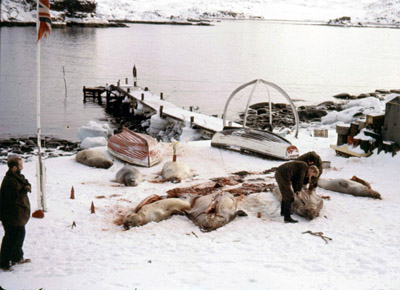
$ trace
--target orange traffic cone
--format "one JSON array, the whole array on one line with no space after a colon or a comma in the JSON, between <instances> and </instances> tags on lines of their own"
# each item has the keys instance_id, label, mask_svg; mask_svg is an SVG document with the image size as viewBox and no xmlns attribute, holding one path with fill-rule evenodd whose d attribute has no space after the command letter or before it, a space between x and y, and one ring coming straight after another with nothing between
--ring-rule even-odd
<instances>
[{"instance_id":1,"label":"orange traffic cone","mask_svg":"<svg viewBox=\"0 0 400 290\"><path fill-rule=\"evenodd\" d=\"M40 210L35 210L37 211L33 212L32 217L37 218L44 218L44 213L43 211L39 209Z\"/></svg>"},{"instance_id":2,"label":"orange traffic cone","mask_svg":"<svg viewBox=\"0 0 400 290\"><path fill-rule=\"evenodd\" d=\"M71 192L70 199L75 199L74 191L74 187L72 185Z\"/></svg>"},{"instance_id":3,"label":"orange traffic cone","mask_svg":"<svg viewBox=\"0 0 400 290\"><path fill-rule=\"evenodd\" d=\"M91 214L94 214L95 213L95 209L93 201L92 200L91 207Z\"/></svg>"}]
</instances>

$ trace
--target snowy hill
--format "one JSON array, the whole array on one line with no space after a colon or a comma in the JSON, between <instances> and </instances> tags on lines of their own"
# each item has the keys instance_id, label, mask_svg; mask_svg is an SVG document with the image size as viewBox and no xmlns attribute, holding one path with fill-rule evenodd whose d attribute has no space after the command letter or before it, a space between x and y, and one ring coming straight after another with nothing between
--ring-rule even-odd
<instances>
[{"instance_id":1,"label":"snowy hill","mask_svg":"<svg viewBox=\"0 0 400 290\"><path fill-rule=\"evenodd\" d=\"M290 1L264 0L249 0L245 1L233 0L205 0L201 1L189 0L185 1L163 0L153 1L139 0L135 1L125 0L97 0L97 8L96 15L89 16L83 21L90 22L106 22L112 20L147 21L162 21L196 19L254 19L277 20L308 21L323 23L346 16L350 16L352 25L364 24L400 26L400 0L366 0L358 1L336 0L313 1L305 0ZM24 5L25 1L17 0L3 0L1 6L1 21L10 21L13 16L15 21L34 21L35 10L29 11ZM18 11L9 11L15 6ZM52 16L57 16L56 12L52 11Z\"/></svg>"}]
</instances>

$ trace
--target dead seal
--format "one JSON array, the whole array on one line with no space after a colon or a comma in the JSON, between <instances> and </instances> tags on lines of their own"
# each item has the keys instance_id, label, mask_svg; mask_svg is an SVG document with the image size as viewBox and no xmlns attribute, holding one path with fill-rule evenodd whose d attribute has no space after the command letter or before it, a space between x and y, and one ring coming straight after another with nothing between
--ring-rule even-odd
<instances>
[{"instance_id":1,"label":"dead seal","mask_svg":"<svg viewBox=\"0 0 400 290\"><path fill-rule=\"evenodd\" d=\"M176 198L170 198L158 200L152 203L146 204L142 206L130 211L125 215L124 220L124 228L127 230L134 227L142 226L150 222L158 222L169 218L174 214L183 214L185 210L189 210L191 207L189 202Z\"/></svg>"},{"instance_id":2,"label":"dead seal","mask_svg":"<svg viewBox=\"0 0 400 290\"><path fill-rule=\"evenodd\" d=\"M379 199L381 199L381 194L370 188L369 184L367 185L361 183L353 180L341 178L334 178L336 179L328 178L320 178L318 181L318 186L328 190L344 193L356 196L369 197Z\"/></svg>"},{"instance_id":3,"label":"dead seal","mask_svg":"<svg viewBox=\"0 0 400 290\"><path fill-rule=\"evenodd\" d=\"M163 165L163 168L161 174L164 180L176 183L181 182L182 180L187 178L191 176L190 169L185 163L176 161L177 162L169 161Z\"/></svg>"},{"instance_id":4,"label":"dead seal","mask_svg":"<svg viewBox=\"0 0 400 290\"><path fill-rule=\"evenodd\" d=\"M207 232L214 230L223 226L227 224L238 216L248 216L243 210L237 210L237 201L235 197L231 194L227 192L218 192L208 195L202 196L193 200L192 204L192 208L185 213L202 231Z\"/></svg>"},{"instance_id":5,"label":"dead seal","mask_svg":"<svg viewBox=\"0 0 400 290\"><path fill-rule=\"evenodd\" d=\"M109 168L113 165L113 161L108 158L104 153L98 150L94 150L86 149L77 153L76 157L76 161L85 165L92 167L108 169Z\"/></svg>"},{"instance_id":6,"label":"dead seal","mask_svg":"<svg viewBox=\"0 0 400 290\"><path fill-rule=\"evenodd\" d=\"M116 180L117 182L125 185L126 186L136 186L141 182L143 181L143 176L140 172L139 170L134 167L129 165L126 165L120 169L117 173L116 176Z\"/></svg>"},{"instance_id":7,"label":"dead seal","mask_svg":"<svg viewBox=\"0 0 400 290\"><path fill-rule=\"evenodd\" d=\"M319 216L319 214L323 206L323 199L318 195L317 195L315 190L310 190L304 187L297 196L297 194L294 195L294 201L291 205L291 211L294 213L307 219L307 220L311 220ZM282 198L279 187L273 188L273 193L280 203Z\"/></svg>"}]
</instances>

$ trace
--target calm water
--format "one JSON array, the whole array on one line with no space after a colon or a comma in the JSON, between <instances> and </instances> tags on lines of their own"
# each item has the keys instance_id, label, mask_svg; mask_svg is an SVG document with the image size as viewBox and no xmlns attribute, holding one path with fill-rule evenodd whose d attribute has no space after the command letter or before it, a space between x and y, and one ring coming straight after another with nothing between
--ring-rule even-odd
<instances>
[{"instance_id":1,"label":"calm water","mask_svg":"<svg viewBox=\"0 0 400 290\"><path fill-rule=\"evenodd\" d=\"M102 108L95 104L83 103L82 87L103 85L127 78L132 82L132 68L135 63L138 70L138 85L148 87L155 93L164 92L165 98L182 107L199 106L201 112L209 114L221 114L226 100L232 91L243 83L260 78L276 83L293 98L315 103L331 99L334 94L345 92L356 94L369 92L378 88L387 89L400 89L400 30L389 29L345 28L285 24L256 21L225 21L209 27L169 26L136 24L126 28L80 28L54 29L50 37L42 45L42 130L44 134L75 140L78 127L85 124L90 120L98 120L106 117ZM0 137L24 134L36 135L36 102L35 27L4 27L0 29L1 39L0 133ZM67 87L67 97L64 88L63 67L65 68Z\"/></svg>"}]
</instances>

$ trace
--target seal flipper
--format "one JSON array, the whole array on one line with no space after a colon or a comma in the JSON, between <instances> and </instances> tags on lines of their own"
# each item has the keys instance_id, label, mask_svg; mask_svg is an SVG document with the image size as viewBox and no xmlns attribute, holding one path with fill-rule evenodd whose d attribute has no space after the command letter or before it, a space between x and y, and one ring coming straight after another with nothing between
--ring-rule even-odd
<instances>
[{"instance_id":1,"label":"seal flipper","mask_svg":"<svg viewBox=\"0 0 400 290\"><path fill-rule=\"evenodd\" d=\"M248 216L248 215L245 211L241 210L238 210L236 213L237 216Z\"/></svg>"}]
</instances>

